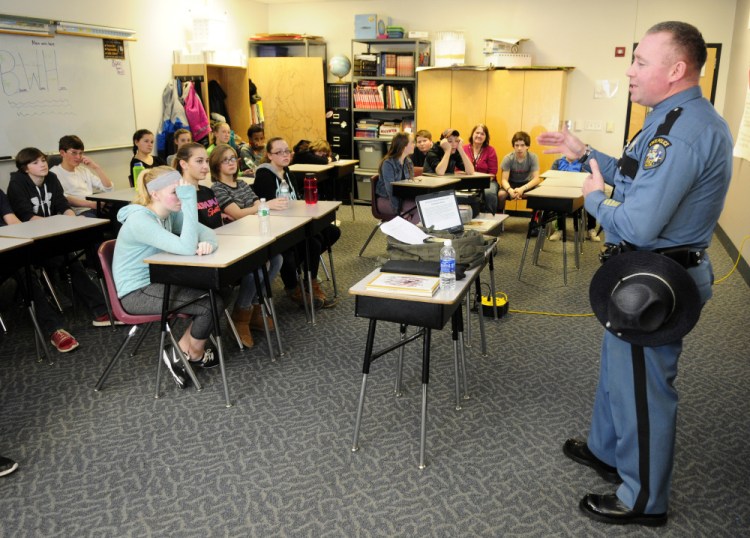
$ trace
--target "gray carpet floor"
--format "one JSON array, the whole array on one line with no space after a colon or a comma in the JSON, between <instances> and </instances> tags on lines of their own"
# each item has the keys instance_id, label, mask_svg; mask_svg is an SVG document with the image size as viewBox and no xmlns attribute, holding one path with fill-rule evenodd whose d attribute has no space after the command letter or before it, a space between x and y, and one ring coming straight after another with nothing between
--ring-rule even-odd
<instances>
[{"instance_id":1,"label":"gray carpet floor","mask_svg":"<svg viewBox=\"0 0 750 538\"><path fill-rule=\"evenodd\" d=\"M358 452L350 451L368 320L354 317L354 301L346 289L374 268L386 242L379 232L361 259L356 255L374 223L367 207L358 207L355 222L347 206L339 212L343 235L335 250L340 299L335 308L320 311L316 327L306 325L303 312L284 297L278 281L274 289L288 355L273 363L259 334L255 348L241 352L225 339L233 408L224 408L219 369L198 372L205 390L178 390L170 380L162 382L162 398L154 400L156 332L148 337L136 357L126 357L116 366L102 392L93 392L94 384L127 329L92 328L81 315L69 327L82 346L51 365L35 361L32 333L24 313L12 304L13 289L0 289L0 310L9 328L0 349L0 453L19 461L19 471L0 480L0 536L612 536L750 536L750 427L750 370L746 331L750 324L750 290L737 273L716 287L696 329L686 338L677 385L681 397L669 524L662 529L615 528L588 520L578 512L578 501L585 493L613 491L593 471L567 460L560 447L568 436L586 435L598 370L598 353L603 330L593 317L522 313L589 314L588 284L597 266L597 244L586 242L580 270L570 270L568 287L563 286L561 243L548 243L536 267L527 262L520 282L517 275L527 220L509 218L496 255L496 286L508 295L512 314L487 324L488 356L480 354L476 314L471 317L475 336L466 359L471 399L457 412L453 405L452 345L449 331L433 332L426 470L418 470L421 349L418 343L407 347L403 397L393 397L396 353L374 362L371 372ZM709 251L718 278L729 272L733 263L717 240ZM379 324L376 343L393 343L398 337L397 325Z\"/></svg>"}]
</instances>

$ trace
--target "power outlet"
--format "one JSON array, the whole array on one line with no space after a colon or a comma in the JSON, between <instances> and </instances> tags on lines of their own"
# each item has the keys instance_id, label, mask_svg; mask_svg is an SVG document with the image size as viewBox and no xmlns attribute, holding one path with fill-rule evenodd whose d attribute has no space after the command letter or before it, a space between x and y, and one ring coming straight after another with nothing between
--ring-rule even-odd
<instances>
[{"instance_id":1,"label":"power outlet","mask_svg":"<svg viewBox=\"0 0 750 538\"><path fill-rule=\"evenodd\" d=\"M603 122L599 120L586 120L585 125L585 130L590 131L601 131L603 128Z\"/></svg>"}]
</instances>

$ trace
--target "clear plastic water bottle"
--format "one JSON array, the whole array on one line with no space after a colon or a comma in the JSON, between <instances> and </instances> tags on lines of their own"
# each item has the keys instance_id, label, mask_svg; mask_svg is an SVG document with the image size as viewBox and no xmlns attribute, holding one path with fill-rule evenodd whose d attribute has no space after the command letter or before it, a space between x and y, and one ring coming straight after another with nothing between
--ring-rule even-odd
<instances>
[{"instance_id":1,"label":"clear plastic water bottle","mask_svg":"<svg viewBox=\"0 0 750 538\"><path fill-rule=\"evenodd\" d=\"M290 189L286 179L282 179L282 181L279 190L279 198L280 198L288 200L290 199Z\"/></svg>"},{"instance_id":2,"label":"clear plastic water bottle","mask_svg":"<svg viewBox=\"0 0 750 538\"><path fill-rule=\"evenodd\" d=\"M258 213L259 222L260 230L261 235L270 235L270 210L268 206L265 198L261 198Z\"/></svg>"},{"instance_id":3,"label":"clear plastic water bottle","mask_svg":"<svg viewBox=\"0 0 750 538\"><path fill-rule=\"evenodd\" d=\"M455 289L456 277L456 255L455 250L452 246L452 240L446 240L440 252L440 288L443 290L451 290Z\"/></svg>"},{"instance_id":4,"label":"clear plastic water bottle","mask_svg":"<svg viewBox=\"0 0 750 538\"><path fill-rule=\"evenodd\" d=\"M138 180L139 176L145 168L142 162L136 162L132 168L133 184L135 189L138 190L139 185Z\"/></svg>"}]
</instances>

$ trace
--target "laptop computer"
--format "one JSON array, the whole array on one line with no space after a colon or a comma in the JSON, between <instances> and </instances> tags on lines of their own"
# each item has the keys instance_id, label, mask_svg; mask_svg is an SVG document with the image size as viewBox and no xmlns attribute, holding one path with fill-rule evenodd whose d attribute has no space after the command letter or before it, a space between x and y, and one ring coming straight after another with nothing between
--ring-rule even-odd
<instances>
[{"instance_id":1,"label":"laptop computer","mask_svg":"<svg viewBox=\"0 0 750 538\"><path fill-rule=\"evenodd\" d=\"M416 196L415 200L421 220L422 225L427 229L432 228L436 230L446 231L453 234L463 233L464 229L454 190L447 190L434 193Z\"/></svg>"}]
</instances>

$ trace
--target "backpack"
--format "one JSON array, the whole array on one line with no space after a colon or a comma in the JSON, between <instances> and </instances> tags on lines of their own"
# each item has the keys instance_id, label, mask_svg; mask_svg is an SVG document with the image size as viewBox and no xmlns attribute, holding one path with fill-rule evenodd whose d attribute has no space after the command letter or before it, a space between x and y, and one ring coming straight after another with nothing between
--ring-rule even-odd
<instances>
[{"instance_id":1,"label":"backpack","mask_svg":"<svg viewBox=\"0 0 750 538\"><path fill-rule=\"evenodd\" d=\"M466 230L461 234L451 234L447 232L430 230L426 232L435 237L452 240L452 245L456 252L456 263L467 265L467 271L481 265L485 257L485 253L489 246L495 242L494 238L487 238L479 232L472 230ZM404 243L388 235L386 248L389 260L440 261L440 251L443 246L443 242L431 242L414 245Z\"/></svg>"}]
</instances>

